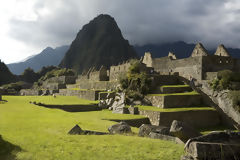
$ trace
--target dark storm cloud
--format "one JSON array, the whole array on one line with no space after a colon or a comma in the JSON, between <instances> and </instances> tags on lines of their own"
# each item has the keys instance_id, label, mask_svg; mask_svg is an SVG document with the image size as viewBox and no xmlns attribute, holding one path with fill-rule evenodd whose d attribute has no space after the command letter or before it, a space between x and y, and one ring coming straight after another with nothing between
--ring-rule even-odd
<instances>
[{"instance_id":1,"label":"dark storm cloud","mask_svg":"<svg viewBox=\"0 0 240 160\"><path fill-rule=\"evenodd\" d=\"M216 44L223 43L230 47L240 47L238 42L240 41L240 21L236 20L240 18L239 8L226 7L228 3L232 4L236 3L240 4L235 0L149 0L123 0L119 1L115 0L60 0L56 1L44 0L38 0L34 7L34 10L38 17L37 21L25 21L16 19L12 19L10 22L11 26L9 34L13 37L30 45L39 46L57 45L68 44L75 38L76 34L83 25L87 23L93 18L99 14L103 13L112 15L117 22L125 38L129 40L133 44L160 43L182 40L188 42L195 42L200 41L209 47L216 47ZM45 15L40 14L42 9L46 9L50 12Z\"/></svg>"}]
</instances>

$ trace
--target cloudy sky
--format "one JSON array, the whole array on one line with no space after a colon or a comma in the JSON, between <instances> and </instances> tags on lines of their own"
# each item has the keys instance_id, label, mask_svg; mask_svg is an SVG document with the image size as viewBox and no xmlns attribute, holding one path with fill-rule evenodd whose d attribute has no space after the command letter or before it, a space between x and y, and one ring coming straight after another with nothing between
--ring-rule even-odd
<instances>
[{"instance_id":1,"label":"cloudy sky","mask_svg":"<svg viewBox=\"0 0 240 160\"><path fill-rule=\"evenodd\" d=\"M240 0L5 0L0 3L0 59L6 63L10 63L19 61L31 55L36 54L48 46L55 47L66 44L70 44L83 25L87 23L100 13L109 14L115 18L125 38L129 40L132 45L136 44L141 45L149 43L160 43L171 42L181 40L192 43L199 41L203 43L207 48L215 48L219 43L223 43L228 47L233 47L240 48Z\"/></svg>"}]
</instances>

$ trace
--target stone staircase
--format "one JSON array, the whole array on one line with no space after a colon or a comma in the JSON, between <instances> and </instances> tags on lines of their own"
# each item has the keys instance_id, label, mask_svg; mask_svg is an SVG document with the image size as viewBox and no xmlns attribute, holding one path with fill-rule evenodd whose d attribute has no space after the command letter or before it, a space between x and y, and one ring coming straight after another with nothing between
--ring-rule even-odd
<instances>
[{"instance_id":1,"label":"stone staircase","mask_svg":"<svg viewBox=\"0 0 240 160\"><path fill-rule=\"evenodd\" d=\"M191 125L196 128L212 127L220 125L221 121L220 116L217 111L213 108L205 105L203 99L201 95L195 91L193 91L191 87L187 85L182 85L172 84L168 85L160 86L150 94L146 96L151 102L153 106L139 106L139 113L148 117L152 125L157 125L170 126L173 120L177 120L185 122Z\"/></svg>"}]
</instances>

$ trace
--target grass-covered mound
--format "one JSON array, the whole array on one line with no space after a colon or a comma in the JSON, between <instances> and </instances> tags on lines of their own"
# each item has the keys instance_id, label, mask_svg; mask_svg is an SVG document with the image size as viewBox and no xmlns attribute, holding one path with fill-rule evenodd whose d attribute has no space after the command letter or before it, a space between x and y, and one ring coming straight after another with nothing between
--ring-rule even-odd
<instances>
[{"instance_id":1,"label":"grass-covered mound","mask_svg":"<svg viewBox=\"0 0 240 160\"><path fill-rule=\"evenodd\" d=\"M17 159L22 160L72 160L79 159L84 160L119 159L137 160L174 159L180 159L180 155L183 154L183 146L175 144L172 142L151 139L134 136L110 135L97 136L69 135L67 133L74 125L78 124L82 129L106 132L108 127L116 123L117 122L102 120L115 118L120 119L127 119L139 117L139 116L130 115L114 114L107 110L91 112L85 112L71 113L56 109L50 109L39 107L29 103L29 101L36 101L57 104L57 103L61 104L68 103L68 104L77 103L87 104L92 102L78 99L74 97L59 97L55 98L51 97L10 96L3 96L3 99L9 101L4 104L0 104L0 133L11 143L20 146L22 150L17 153ZM133 127L133 131L136 133L139 129Z\"/></svg>"}]
</instances>

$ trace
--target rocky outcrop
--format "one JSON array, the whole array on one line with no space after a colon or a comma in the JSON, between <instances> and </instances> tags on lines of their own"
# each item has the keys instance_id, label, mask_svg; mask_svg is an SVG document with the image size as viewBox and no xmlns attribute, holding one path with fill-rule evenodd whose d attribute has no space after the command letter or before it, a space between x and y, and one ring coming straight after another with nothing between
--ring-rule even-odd
<instances>
[{"instance_id":1,"label":"rocky outcrop","mask_svg":"<svg viewBox=\"0 0 240 160\"><path fill-rule=\"evenodd\" d=\"M117 93L115 97L115 99L111 107L111 108L113 111L113 113L120 113L122 114L126 112L125 103L125 93L121 92L123 93Z\"/></svg>"},{"instance_id":2,"label":"rocky outcrop","mask_svg":"<svg viewBox=\"0 0 240 160\"><path fill-rule=\"evenodd\" d=\"M182 140L183 142L187 142L187 140L191 138L200 136L201 134L194 129L192 127L185 123L180 121L174 120L172 123L170 130L170 133L175 136Z\"/></svg>"},{"instance_id":3,"label":"rocky outcrop","mask_svg":"<svg viewBox=\"0 0 240 160\"><path fill-rule=\"evenodd\" d=\"M131 128L126 122L121 122L119 123L109 127L108 130L110 133L111 134L123 134L132 133Z\"/></svg>"},{"instance_id":4,"label":"rocky outcrop","mask_svg":"<svg viewBox=\"0 0 240 160\"><path fill-rule=\"evenodd\" d=\"M230 91L226 90L219 92L220 91L215 91L211 88L207 82L202 82L203 84L201 88L197 88L203 92L203 94L207 95L216 106L216 107L220 107L217 109L219 109L229 118L236 128L240 129L240 113L234 108L232 100L229 98L228 93Z\"/></svg>"}]
</instances>

